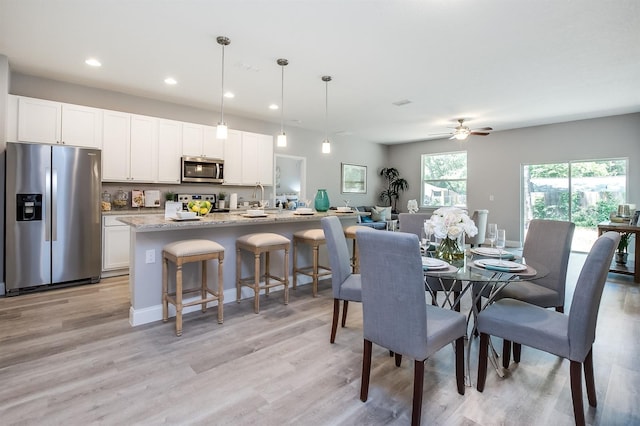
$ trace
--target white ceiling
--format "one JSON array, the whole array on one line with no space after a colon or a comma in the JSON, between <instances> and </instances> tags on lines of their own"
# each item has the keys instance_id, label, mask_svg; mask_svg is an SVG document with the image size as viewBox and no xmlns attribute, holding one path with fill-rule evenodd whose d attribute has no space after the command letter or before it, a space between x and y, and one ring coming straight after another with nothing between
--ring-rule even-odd
<instances>
[{"instance_id":1,"label":"white ceiling","mask_svg":"<svg viewBox=\"0 0 640 426\"><path fill-rule=\"evenodd\" d=\"M320 77L331 74L333 81L329 83L329 132L378 142L391 143L430 139L429 135L446 132L457 118L467 118L470 128L490 126L498 130L640 111L640 2L636 0L526 0L119 0L0 0L0 53L7 56L12 71L219 111L221 86L221 49L215 38L221 34L232 39L225 51L225 88L236 93L235 99L225 101L225 112L278 123L281 112L267 109L270 103L280 103L281 68L276 64L277 57L290 60L285 72L285 124L325 132L325 84ZM92 55L104 63L98 69L86 66L83 61ZM167 75L176 78L179 84L169 87L162 82ZM405 99L412 102L401 107L392 104Z\"/></svg>"}]
</instances>

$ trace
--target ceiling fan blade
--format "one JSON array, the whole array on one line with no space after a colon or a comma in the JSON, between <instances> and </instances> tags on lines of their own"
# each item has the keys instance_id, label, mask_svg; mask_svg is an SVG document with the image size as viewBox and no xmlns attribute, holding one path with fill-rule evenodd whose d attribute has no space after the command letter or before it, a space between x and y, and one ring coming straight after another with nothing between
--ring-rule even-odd
<instances>
[{"instance_id":1,"label":"ceiling fan blade","mask_svg":"<svg viewBox=\"0 0 640 426\"><path fill-rule=\"evenodd\" d=\"M494 130L490 127L485 127L483 128L478 128L471 130L474 131L490 131Z\"/></svg>"},{"instance_id":2,"label":"ceiling fan blade","mask_svg":"<svg viewBox=\"0 0 640 426\"><path fill-rule=\"evenodd\" d=\"M469 135L474 135L485 136L490 134L486 132L477 132L473 131L469 133L471 134Z\"/></svg>"},{"instance_id":3,"label":"ceiling fan blade","mask_svg":"<svg viewBox=\"0 0 640 426\"><path fill-rule=\"evenodd\" d=\"M453 135L448 139L450 140L455 139L455 135Z\"/></svg>"},{"instance_id":4,"label":"ceiling fan blade","mask_svg":"<svg viewBox=\"0 0 640 426\"><path fill-rule=\"evenodd\" d=\"M429 137L436 136L449 136L453 134L450 132L447 133L430 134L428 134Z\"/></svg>"}]
</instances>

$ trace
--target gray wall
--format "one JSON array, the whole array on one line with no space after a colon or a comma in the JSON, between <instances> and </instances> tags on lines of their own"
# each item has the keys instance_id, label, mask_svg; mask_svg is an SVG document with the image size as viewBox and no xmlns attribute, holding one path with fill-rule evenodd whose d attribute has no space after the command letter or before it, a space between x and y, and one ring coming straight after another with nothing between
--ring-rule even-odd
<instances>
[{"instance_id":1,"label":"gray wall","mask_svg":"<svg viewBox=\"0 0 640 426\"><path fill-rule=\"evenodd\" d=\"M321 154L321 142L324 137L323 133L292 127L285 127L288 139L288 148L274 148L275 153L307 157L307 196L312 198L319 188L327 189L332 206L342 205L343 197L340 193L340 184L341 162L368 165L369 193L357 195L348 194L352 205L372 204L376 201L382 182L376 171L385 166L387 147L361 140L351 136L330 136L332 143L332 151L330 155ZM11 94L58 101L107 109L208 125L216 125L219 117L219 112L153 100L100 89L83 86L16 73L12 73L9 91ZM279 123L272 123L225 114L225 120L230 128L259 133L277 135L280 129ZM211 192L238 192L241 197L250 198L252 189L220 187ZM153 185L138 185L141 190ZM176 192L181 191L174 188L166 187ZM109 187L118 186L109 184ZM272 187L269 192L273 193Z\"/></svg>"},{"instance_id":2,"label":"gray wall","mask_svg":"<svg viewBox=\"0 0 640 426\"><path fill-rule=\"evenodd\" d=\"M425 154L467 150L468 155L468 210L488 209L490 221L498 223L505 228L510 241L518 240L522 241L520 219L520 172L522 164L545 163L574 160L585 160L629 157L628 202L640 205L640 113L608 117L496 132L486 137L470 137L466 142L446 139L389 146L390 164L398 169L403 177L409 181L410 189L402 197L399 207L406 211L406 200L414 198L420 200L420 155Z\"/></svg>"}]
</instances>

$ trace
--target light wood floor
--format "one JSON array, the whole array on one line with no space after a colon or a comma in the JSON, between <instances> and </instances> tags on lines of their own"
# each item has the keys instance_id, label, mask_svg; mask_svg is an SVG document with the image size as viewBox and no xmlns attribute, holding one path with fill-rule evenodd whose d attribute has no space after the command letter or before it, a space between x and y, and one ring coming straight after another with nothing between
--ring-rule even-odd
<instances>
[{"instance_id":1,"label":"light wood floor","mask_svg":"<svg viewBox=\"0 0 640 426\"><path fill-rule=\"evenodd\" d=\"M215 309L185 315L184 336L175 338L173 321L131 328L128 323L128 285L127 277L106 279L98 284L0 299L0 425L64 424L69 425L190 424L213 425L408 425L411 412L412 362L405 359L401 368L396 368L387 351L374 345L372 377L368 403L359 400L362 347L361 305L352 303L346 329L339 329L335 345L328 344L332 303L329 280L322 283L319 298L312 298L309 285L292 292L289 306L282 305L281 292L262 299L260 315L254 314L251 300L225 304L225 324L217 325ZM573 425L568 362L524 346L520 365L512 364L504 380L490 370L483 394L470 387L464 396L456 394L452 349L446 347L426 362L423 408L423 425ZM603 295L594 354L598 409L586 408L587 423L601 425L640 424L640 288L628 278L611 274ZM584 255L572 255L568 282L575 283ZM475 382L478 341L472 341L472 378Z\"/></svg>"}]
</instances>

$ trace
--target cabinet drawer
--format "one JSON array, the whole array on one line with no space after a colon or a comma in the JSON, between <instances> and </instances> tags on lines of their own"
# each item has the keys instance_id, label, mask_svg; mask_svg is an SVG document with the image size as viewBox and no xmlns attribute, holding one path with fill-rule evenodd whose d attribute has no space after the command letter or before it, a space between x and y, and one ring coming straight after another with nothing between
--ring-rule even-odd
<instances>
[{"instance_id":1,"label":"cabinet drawer","mask_svg":"<svg viewBox=\"0 0 640 426\"><path fill-rule=\"evenodd\" d=\"M129 226L117 220L117 216L103 216L103 223L105 227L118 226Z\"/></svg>"}]
</instances>

